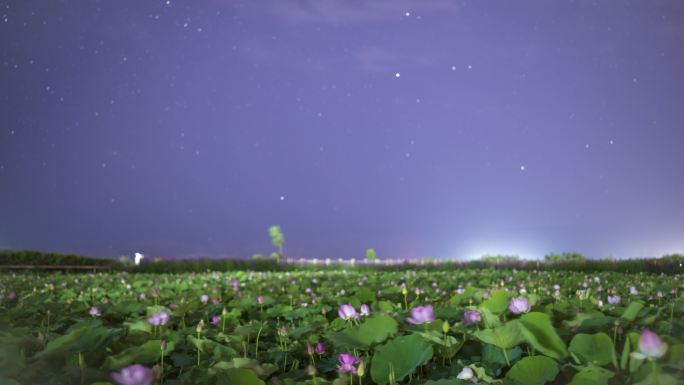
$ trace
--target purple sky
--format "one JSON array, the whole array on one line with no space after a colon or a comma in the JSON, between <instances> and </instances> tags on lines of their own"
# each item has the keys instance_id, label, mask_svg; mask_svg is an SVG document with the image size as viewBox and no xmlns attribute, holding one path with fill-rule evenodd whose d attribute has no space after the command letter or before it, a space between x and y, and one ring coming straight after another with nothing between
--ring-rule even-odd
<instances>
[{"instance_id":1,"label":"purple sky","mask_svg":"<svg viewBox=\"0 0 684 385\"><path fill-rule=\"evenodd\" d=\"M539 257L550 251L579 251L590 257L640 257L684 250L684 1L562 1L244 0L111 0L0 0L0 248L25 248L113 257L138 251L154 256L241 256L271 252L267 226L278 223L286 234L285 253L297 257L362 257L367 247L375 247L380 257L475 257L488 252Z\"/></svg>"}]
</instances>

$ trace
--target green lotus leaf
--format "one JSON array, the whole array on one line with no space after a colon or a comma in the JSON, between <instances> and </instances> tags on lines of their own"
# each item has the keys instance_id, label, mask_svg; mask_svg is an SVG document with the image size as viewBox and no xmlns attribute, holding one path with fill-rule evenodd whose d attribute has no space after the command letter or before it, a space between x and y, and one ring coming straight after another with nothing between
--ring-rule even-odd
<instances>
[{"instance_id":1,"label":"green lotus leaf","mask_svg":"<svg viewBox=\"0 0 684 385\"><path fill-rule=\"evenodd\" d=\"M404 336L397 337L377 348L372 358L370 371L373 381L381 385L388 384L391 372L395 380L400 381L409 374L414 372L416 368L427 363L432 358L433 352L431 344L418 334L412 334Z\"/></svg>"},{"instance_id":2,"label":"green lotus leaf","mask_svg":"<svg viewBox=\"0 0 684 385\"><path fill-rule=\"evenodd\" d=\"M569 351L575 354L584 363L589 363L600 366L615 362L615 354L612 340L606 333L586 334L581 333L574 336L569 347Z\"/></svg>"},{"instance_id":3,"label":"green lotus leaf","mask_svg":"<svg viewBox=\"0 0 684 385\"><path fill-rule=\"evenodd\" d=\"M558 364L551 358L544 356L529 356L523 358L514 365L506 374L506 378L510 380L517 385L542 385L550 381L553 381L559 372Z\"/></svg>"}]
</instances>

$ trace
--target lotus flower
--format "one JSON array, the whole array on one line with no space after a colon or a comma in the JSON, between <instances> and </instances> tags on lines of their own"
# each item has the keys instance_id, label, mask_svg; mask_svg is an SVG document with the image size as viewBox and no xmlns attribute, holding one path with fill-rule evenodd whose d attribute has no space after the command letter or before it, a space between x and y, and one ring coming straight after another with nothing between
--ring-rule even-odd
<instances>
[{"instance_id":1,"label":"lotus flower","mask_svg":"<svg viewBox=\"0 0 684 385\"><path fill-rule=\"evenodd\" d=\"M260 295L261 296L257 296L257 302L261 305L265 304L264 303L264 296Z\"/></svg>"},{"instance_id":2,"label":"lotus flower","mask_svg":"<svg viewBox=\"0 0 684 385\"><path fill-rule=\"evenodd\" d=\"M160 325L165 325L169 320L169 314L163 311L156 314L158 315L160 321Z\"/></svg>"},{"instance_id":3,"label":"lotus flower","mask_svg":"<svg viewBox=\"0 0 684 385\"><path fill-rule=\"evenodd\" d=\"M116 382L121 385L151 385L153 381L153 375L152 370L143 366L139 364L135 364L122 369L120 372L112 373L111 378Z\"/></svg>"},{"instance_id":4,"label":"lotus flower","mask_svg":"<svg viewBox=\"0 0 684 385\"><path fill-rule=\"evenodd\" d=\"M320 355L324 354L325 352L325 346L322 342L318 342L315 347L315 352Z\"/></svg>"},{"instance_id":5,"label":"lotus flower","mask_svg":"<svg viewBox=\"0 0 684 385\"><path fill-rule=\"evenodd\" d=\"M94 306L90 308L89 313L90 315L94 317L98 317L101 316L100 310L96 307Z\"/></svg>"},{"instance_id":6,"label":"lotus flower","mask_svg":"<svg viewBox=\"0 0 684 385\"><path fill-rule=\"evenodd\" d=\"M355 309L352 305L346 304L344 304L339 307L338 313L339 317L345 320L348 320L354 318L354 319L359 317L359 316Z\"/></svg>"},{"instance_id":7,"label":"lotus flower","mask_svg":"<svg viewBox=\"0 0 684 385\"><path fill-rule=\"evenodd\" d=\"M631 353L633 358L642 359L646 358L653 359L662 357L667 350L667 344L661 341L657 334L648 329L644 329L640 335L638 344L639 352L635 352Z\"/></svg>"},{"instance_id":8,"label":"lotus flower","mask_svg":"<svg viewBox=\"0 0 684 385\"><path fill-rule=\"evenodd\" d=\"M370 309L368 305L366 304L362 304L360 308L360 314L363 316L369 316L370 314Z\"/></svg>"},{"instance_id":9,"label":"lotus flower","mask_svg":"<svg viewBox=\"0 0 684 385\"><path fill-rule=\"evenodd\" d=\"M340 364L338 367L338 371L343 372L349 373L356 374L357 368L353 366L360 362L359 358L349 353L343 353L339 355L339 360Z\"/></svg>"},{"instance_id":10,"label":"lotus flower","mask_svg":"<svg viewBox=\"0 0 684 385\"><path fill-rule=\"evenodd\" d=\"M523 297L517 298L512 298L508 308L511 313L516 314L526 313L530 311L531 308L528 299Z\"/></svg>"},{"instance_id":11,"label":"lotus flower","mask_svg":"<svg viewBox=\"0 0 684 385\"><path fill-rule=\"evenodd\" d=\"M425 306L418 306L411 309L411 317L406 318L407 322L414 324L421 324L430 323L435 320L433 312L433 308L432 305L427 305Z\"/></svg>"},{"instance_id":12,"label":"lotus flower","mask_svg":"<svg viewBox=\"0 0 684 385\"><path fill-rule=\"evenodd\" d=\"M463 324L467 325L476 324L480 322L481 320L481 316L479 312L475 310L468 310L463 314L462 319Z\"/></svg>"},{"instance_id":13,"label":"lotus flower","mask_svg":"<svg viewBox=\"0 0 684 385\"><path fill-rule=\"evenodd\" d=\"M476 381L476 379L474 373L472 369L468 367L464 367L461 372L457 375L457 379L464 380L470 380L474 382Z\"/></svg>"},{"instance_id":14,"label":"lotus flower","mask_svg":"<svg viewBox=\"0 0 684 385\"><path fill-rule=\"evenodd\" d=\"M148 323L153 326L159 326L160 324L160 320L158 314L154 314L147 318Z\"/></svg>"},{"instance_id":15,"label":"lotus flower","mask_svg":"<svg viewBox=\"0 0 684 385\"><path fill-rule=\"evenodd\" d=\"M612 305L616 305L620 303L621 299L621 297L617 295L613 296L608 295L607 300L608 304Z\"/></svg>"},{"instance_id":16,"label":"lotus flower","mask_svg":"<svg viewBox=\"0 0 684 385\"><path fill-rule=\"evenodd\" d=\"M148 317L148 321L151 325L155 326L164 325L168 322L169 318L169 314L163 311L153 314L152 316Z\"/></svg>"}]
</instances>

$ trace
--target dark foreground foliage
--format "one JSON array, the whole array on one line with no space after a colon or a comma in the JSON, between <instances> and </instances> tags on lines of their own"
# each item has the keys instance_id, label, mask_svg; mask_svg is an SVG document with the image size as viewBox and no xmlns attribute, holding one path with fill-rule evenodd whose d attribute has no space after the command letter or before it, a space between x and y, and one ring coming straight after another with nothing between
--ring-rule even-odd
<instances>
[{"instance_id":1,"label":"dark foreground foliage","mask_svg":"<svg viewBox=\"0 0 684 385\"><path fill-rule=\"evenodd\" d=\"M379 271L347 270L338 266L337 270L270 272L239 271L172 274L149 274L118 271L85 274L0 272L0 384L109 384L138 385L165 384L314 385L376 384L447 385L484 384L518 385L569 384L682 384L684 372L684 291L682 275L624 274L620 273L493 269L463 269ZM136 382L123 382L123 371L141 373Z\"/></svg>"}]
</instances>

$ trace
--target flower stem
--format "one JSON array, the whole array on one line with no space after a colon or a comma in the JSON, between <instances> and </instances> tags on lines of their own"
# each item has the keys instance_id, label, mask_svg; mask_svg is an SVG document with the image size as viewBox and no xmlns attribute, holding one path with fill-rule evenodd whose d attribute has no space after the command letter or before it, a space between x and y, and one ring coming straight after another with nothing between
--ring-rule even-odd
<instances>
[{"instance_id":1,"label":"flower stem","mask_svg":"<svg viewBox=\"0 0 684 385\"><path fill-rule=\"evenodd\" d=\"M160 365L160 380L163 385L164 364L164 351L163 346L161 350Z\"/></svg>"},{"instance_id":2,"label":"flower stem","mask_svg":"<svg viewBox=\"0 0 684 385\"><path fill-rule=\"evenodd\" d=\"M84 377L84 361L82 353L79 350L78 355L78 360L80 372L80 384L83 385L84 385L85 382Z\"/></svg>"},{"instance_id":3,"label":"flower stem","mask_svg":"<svg viewBox=\"0 0 684 385\"><path fill-rule=\"evenodd\" d=\"M258 355L259 343L260 334L263 328L264 323L261 323L260 329L259 329L256 337L255 352L255 359L258 359Z\"/></svg>"},{"instance_id":4,"label":"flower stem","mask_svg":"<svg viewBox=\"0 0 684 385\"><path fill-rule=\"evenodd\" d=\"M502 348L501 349L502 351L506 361L508 367L512 366L511 365L506 349Z\"/></svg>"},{"instance_id":5,"label":"flower stem","mask_svg":"<svg viewBox=\"0 0 684 385\"><path fill-rule=\"evenodd\" d=\"M197 365L199 368L200 364L201 348L201 334L202 333L198 332L198 338L197 357Z\"/></svg>"}]
</instances>

